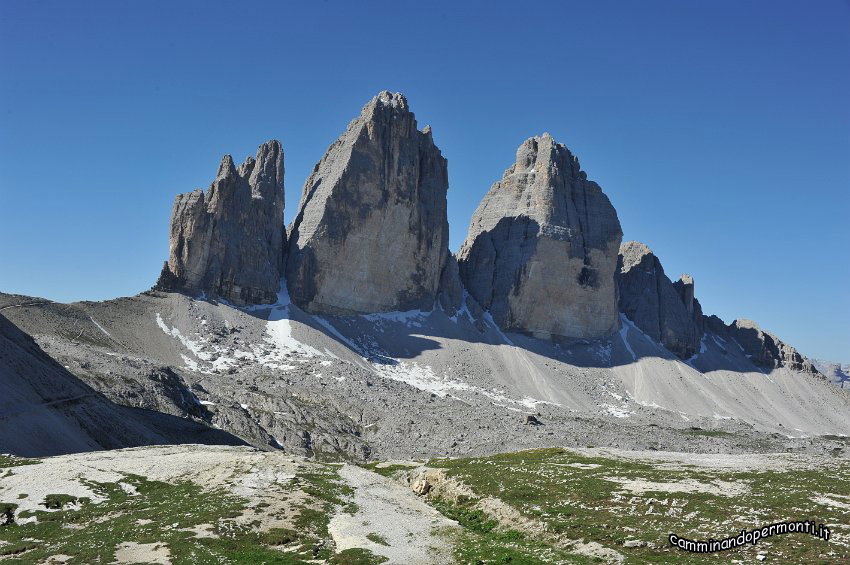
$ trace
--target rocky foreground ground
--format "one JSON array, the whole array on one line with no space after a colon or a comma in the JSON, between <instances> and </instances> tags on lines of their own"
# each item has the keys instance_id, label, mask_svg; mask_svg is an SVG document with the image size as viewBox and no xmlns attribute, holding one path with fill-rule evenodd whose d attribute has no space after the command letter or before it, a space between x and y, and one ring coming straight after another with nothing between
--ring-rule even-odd
<instances>
[{"instance_id":1,"label":"rocky foreground ground","mask_svg":"<svg viewBox=\"0 0 850 565\"><path fill-rule=\"evenodd\" d=\"M796 455L735 456L591 449L542 449L476 458L375 462L364 466L320 462L278 452L263 452L251 448L186 445L129 449L34 459L0 456L0 559L5 563L407 563L643 563L651 561L714 562L719 558L736 562L840 562L850 558L850 466L845 459ZM784 520L815 520L831 529L829 541L801 533L777 535L753 545L709 557L685 553L668 545L670 532L691 539L719 538Z\"/></svg>"}]
</instances>

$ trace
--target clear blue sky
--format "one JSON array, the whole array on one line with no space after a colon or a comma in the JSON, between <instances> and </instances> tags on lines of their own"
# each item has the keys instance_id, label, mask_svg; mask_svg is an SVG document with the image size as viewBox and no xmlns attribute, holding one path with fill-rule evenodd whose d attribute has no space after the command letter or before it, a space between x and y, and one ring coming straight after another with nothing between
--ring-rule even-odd
<instances>
[{"instance_id":1,"label":"clear blue sky","mask_svg":"<svg viewBox=\"0 0 850 565\"><path fill-rule=\"evenodd\" d=\"M239 163L265 139L280 138L286 153L286 222L292 218L308 171L369 98L382 89L405 92L422 128L429 123L450 167L449 212L452 250L463 241L471 214L484 193L511 163L523 139L547 131L571 148L616 206L627 239L643 240L657 253L672 279L685 272L693 273L703 308L724 318L750 317L810 355L850 361L850 237L850 4L841 0L786 1L496 2L298 2L53 2L1 0L0 15L0 290L66 301L136 294L152 285L168 252L168 218L174 194L210 184L221 156L230 152Z\"/></svg>"}]
</instances>

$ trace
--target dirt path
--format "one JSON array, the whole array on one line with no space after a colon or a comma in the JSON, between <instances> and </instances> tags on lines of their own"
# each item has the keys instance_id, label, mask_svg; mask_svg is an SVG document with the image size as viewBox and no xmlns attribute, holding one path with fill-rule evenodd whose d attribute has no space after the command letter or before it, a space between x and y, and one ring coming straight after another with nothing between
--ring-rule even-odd
<instances>
[{"instance_id":1,"label":"dirt path","mask_svg":"<svg viewBox=\"0 0 850 565\"><path fill-rule=\"evenodd\" d=\"M388 558L390 563L419 564L451 563L452 546L449 540L453 530L459 530L457 523L446 518L419 498L408 488L380 475L355 466L345 465L340 471L341 478L354 489L353 501L357 509L354 515L340 511L331 520L329 530L339 550L356 547L361 547Z\"/></svg>"}]
</instances>

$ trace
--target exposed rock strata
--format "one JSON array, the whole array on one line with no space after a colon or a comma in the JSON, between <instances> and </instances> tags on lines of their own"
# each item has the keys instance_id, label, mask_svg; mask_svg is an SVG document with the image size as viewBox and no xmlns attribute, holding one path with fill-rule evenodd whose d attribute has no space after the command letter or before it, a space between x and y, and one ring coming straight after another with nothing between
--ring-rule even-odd
<instances>
[{"instance_id":1,"label":"exposed rock strata","mask_svg":"<svg viewBox=\"0 0 850 565\"><path fill-rule=\"evenodd\" d=\"M275 301L283 271L283 259L286 237L283 221L284 199L284 157L280 142L273 140L260 146L255 159L250 157L237 169L228 154L222 159L216 178L205 194L201 189L176 196L171 215L170 254L156 287L161 290L182 290L192 292L204 292L211 297L220 297L238 304L267 303Z\"/></svg>"},{"instance_id":2,"label":"exposed rock strata","mask_svg":"<svg viewBox=\"0 0 850 565\"><path fill-rule=\"evenodd\" d=\"M698 301L694 297L693 279L687 274L674 284L666 275L659 260L647 246L639 242L631 241L623 244L620 249L620 261L617 279L619 290L619 308L631 321L647 334L682 359L687 359L700 350L700 340L703 334L702 311Z\"/></svg>"},{"instance_id":3,"label":"exposed rock strata","mask_svg":"<svg viewBox=\"0 0 850 565\"><path fill-rule=\"evenodd\" d=\"M419 132L415 117L403 95L383 91L369 102L340 138L331 145L306 182L297 215L292 224L288 260L286 268L289 291L293 302L309 312L333 314L367 313L432 308L438 293L439 285L448 254L448 224L446 215L447 163L434 143L429 126Z\"/></svg>"},{"instance_id":4,"label":"exposed rock strata","mask_svg":"<svg viewBox=\"0 0 850 565\"><path fill-rule=\"evenodd\" d=\"M559 144L548 134L526 140L518 149L515 162L490 189L473 216L467 238L458 255L460 276L469 292L503 329L525 332L541 337L596 338L605 335L619 327L614 274L622 232L615 209L597 183L588 180L578 161L564 145Z\"/></svg>"},{"instance_id":5,"label":"exposed rock strata","mask_svg":"<svg viewBox=\"0 0 850 565\"><path fill-rule=\"evenodd\" d=\"M754 365L766 369L771 369L784 367L799 371L815 374L820 374L810 360L802 356L795 348L781 340L772 333L762 330L754 321L745 319L738 319L727 325L717 316L705 317L706 328L723 337L732 340L739 346Z\"/></svg>"}]
</instances>

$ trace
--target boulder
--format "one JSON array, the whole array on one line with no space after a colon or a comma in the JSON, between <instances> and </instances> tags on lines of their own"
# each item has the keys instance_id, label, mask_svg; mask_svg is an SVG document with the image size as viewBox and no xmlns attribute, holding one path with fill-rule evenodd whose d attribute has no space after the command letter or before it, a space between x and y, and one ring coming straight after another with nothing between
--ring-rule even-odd
<instances>
[{"instance_id":1,"label":"boulder","mask_svg":"<svg viewBox=\"0 0 850 565\"><path fill-rule=\"evenodd\" d=\"M674 285L666 275L659 260L645 244L631 240L621 246L617 282L619 290L619 308L638 328L682 359L687 359L700 350L700 341L703 336L701 307L694 297L693 279L686 274ZM696 311L700 316L697 322Z\"/></svg>"},{"instance_id":2,"label":"boulder","mask_svg":"<svg viewBox=\"0 0 850 565\"><path fill-rule=\"evenodd\" d=\"M528 333L538 337L598 338L616 330L619 324L614 276L622 233L616 211L597 183L590 180L567 148L545 133L525 141L518 149L515 162L489 190L473 216L467 237L458 254L459 273L466 289L481 306L489 311L496 323L503 329Z\"/></svg>"},{"instance_id":3,"label":"boulder","mask_svg":"<svg viewBox=\"0 0 850 565\"><path fill-rule=\"evenodd\" d=\"M448 257L448 225L446 213L447 162L435 144L429 126L419 132L415 117L403 95L383 91L371 100L315 166L304 186L298 211L291 227L286 273L291 300L311 313L350 314L432 308L439 291L441 276Z\"/></svg>"},{"instance_id":4,"label":"boulder","mask_svg":"<svg viewBox=\"0 0 850 565\"><path fill-rule=\"evenodd\" d=\"M275 303L281 280L286 237L283 221L284 201L284 157L280 142L273 140L260 146L255 158L249 157L237 169L230 155L223 157L216 177L206 193L199 189L176 196L171 215L170 238L170 254L155 288L159 290L177 290L195 293L204 293L211 298L222 298L237 304Z\"/></svg>"},{"instance_id":5,"label":"boulder","mask_svg":"<svg viewBox=\"0 0 850 565\"><path fill-rule=\"evenodd\" d=\"M522 419L523 423L527 425L532 425L537 426L542 425L542 422L535 416L531 414L526 414Z\"/></svg>"}]
</instances>

